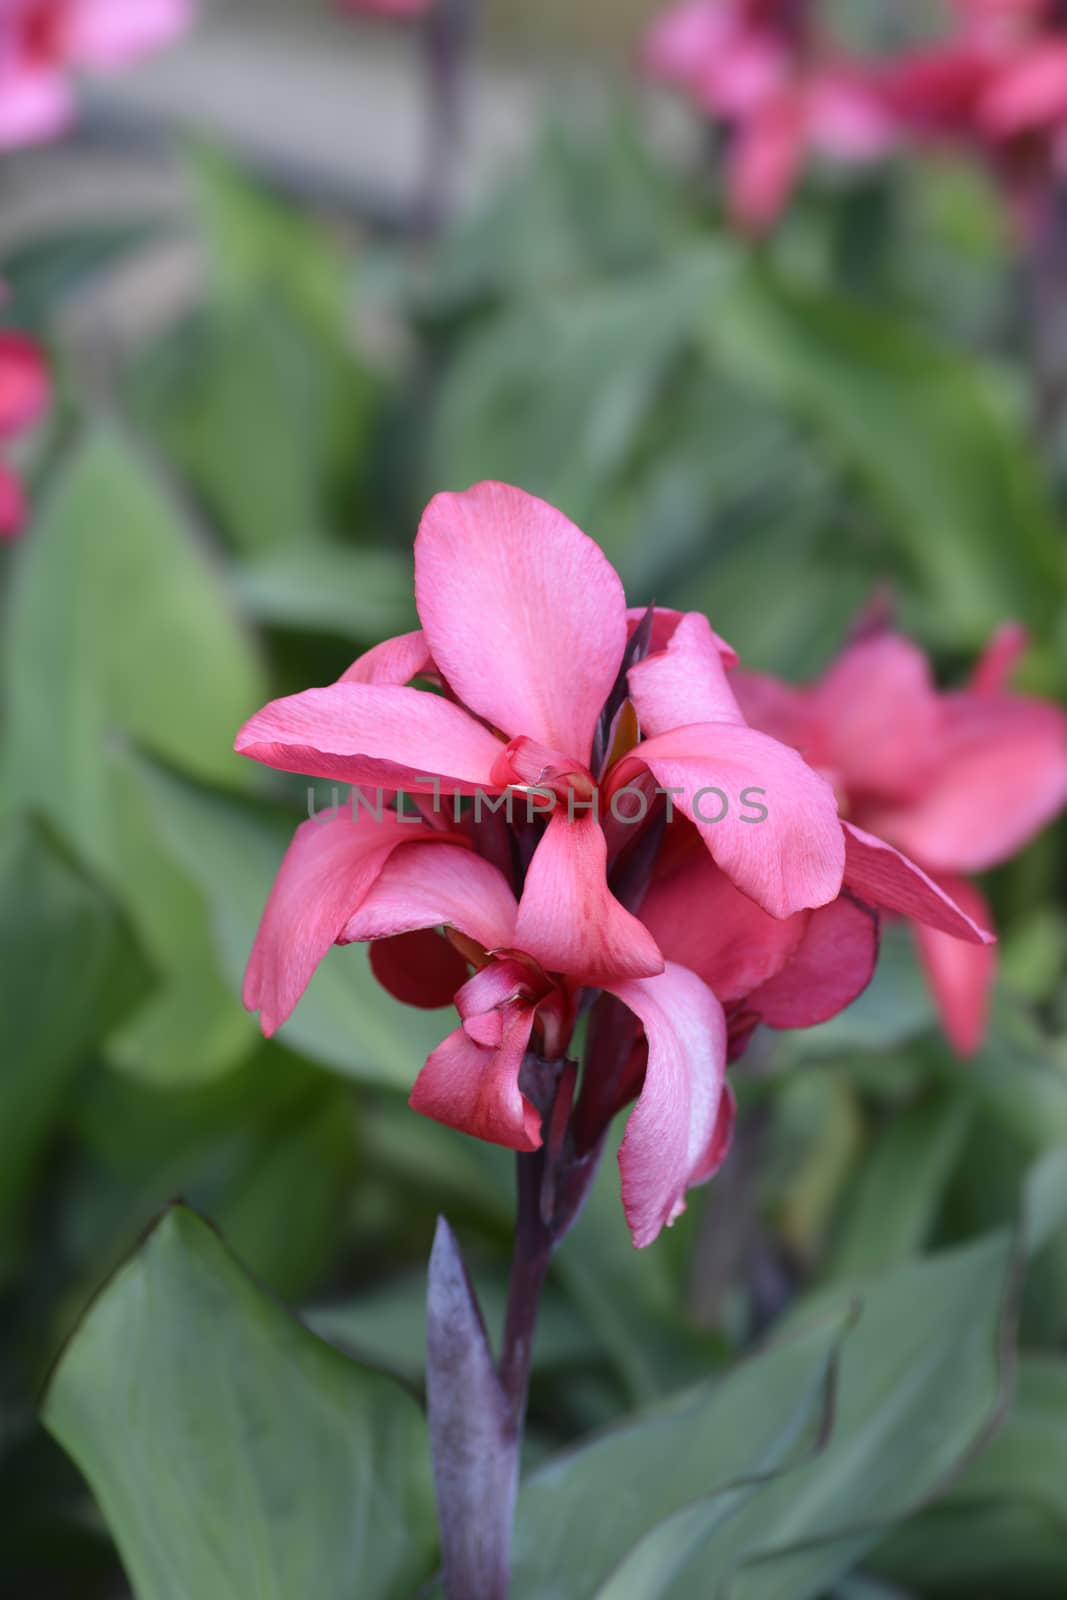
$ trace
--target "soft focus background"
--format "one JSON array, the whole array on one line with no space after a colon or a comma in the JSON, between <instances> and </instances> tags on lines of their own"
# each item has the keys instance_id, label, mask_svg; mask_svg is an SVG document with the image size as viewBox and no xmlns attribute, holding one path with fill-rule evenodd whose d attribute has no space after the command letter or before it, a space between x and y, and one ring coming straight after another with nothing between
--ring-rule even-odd
<instances>
[{"instance_id":1,"label":"soft focus background","mask_svg":"<svg viewBox=\"0 0 1067 1600\"><path fill-rule=\"evenodd\" d=\"M463 143L427 165L426 81L419 29L312 4L206 0L193 32L126 76L85 80L81 117L63 140L0 155L0 274L10 291L2 316L45 345L56 391L48 418L16 448L32 512L21 539L2 549L3 830L0 834L0 1595L111 1600L128 1593L112 1541L78 1474L34 1419L46 1373L88 1301L171 1198L181 1195L210 1218L255 1277L341 1347L421 1384L424 1267L439 1210L460 1230L492 1325L501 1318L512 1211L509 1158L409 1113L405 1094L443 1019L401 1008L373 986L360 948L332 952L282 1037L266 1046L236 998L256 922L306 790L231 754L234 730L268 698L334 679L369 644L412 625L411 540L430 494L494 476L546 496L602 543L637 601L704 609L749 666L804 679L832 658L858 609L885 590L948 684L961 682L995 626L1010 617L1031 630L1020 683L1056 700L1067 690L1066 460L1059 408L1035 393L1035 370L1067 334L1067 277L1035 318L1028 276L992 182L964 156L899 154L850 178L815 165L771 238L754 245L729 230L707 135L683 105L637 81L636 44L650 0L488 4L463 98ZM987 882L1002 932L1002 972L988 1044L964 1065L940 1039L908 945L889 928L873 989L832 1025L755 1048L741 1073L742 1129L727 1171L652 1250L631 1250L612 1161L553 1271L535 1366L529 1460L725 1366L806 1288L899 1269L920 1251L1019 1229L1021 1378L1001 1433L931 1510L892 1466L893 1433L926 1426L916 1372L967 1345L967 1305L895 1377L895 1417L856 1446L890 1465L836 1534L868 1530L827 1575L742 1592L838 1598L1067 1594L1067 879L1062 823ZM886 1347L908 1326L917 1291L902 1279ZM801 1505L785 1542L811 1533Z\"/></svg>"}]
</instances>

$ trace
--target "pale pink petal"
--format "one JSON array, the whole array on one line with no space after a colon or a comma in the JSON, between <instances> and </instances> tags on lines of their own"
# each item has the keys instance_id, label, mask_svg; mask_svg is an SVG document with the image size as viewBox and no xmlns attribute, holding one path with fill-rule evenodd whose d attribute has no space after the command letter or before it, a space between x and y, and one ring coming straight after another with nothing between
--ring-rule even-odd
<instances>
[{"instance_id":1,"label":"pale pink petal","mask_svg":"<svg viewBox=\"0 0 1067 1600\"><path fill-rule=\"evenodd\" d=\"M736 1123L736 1098L728 1078L724 1078L723 1089L711 1138L703 1156L694 1169L690 1181L690 1187L697 1187L709 1181L718 1173L730 1152Z\"/></svg>"},{"instance_id":2,"label":"pale pink petal","mask_svg":"<svg viewBox=\"0 0 1067 1600\"><path fill-rule=\"evenodd\" d=\"M878 917L872 910L843 895L830 904L811 913L797 948L780 972L748 996L745 1009L757 1013L765 1024L776 1029L808 1028L830 1020L860 996L874 974L879 948Z\"/></svg>"},{"instance_id":3,"label":"pale pink petal","mask_svg":"<svg viewBox=\"0 0 1067 1600\"><path fill-rule=\"evenodd\" d=\"M744 722L742 715L727 679L719 641L702 613L690 613L680 619L665 649L651 654L628 670L629 694L637 711L642 732L647 738L681 726L705 722Z\"/></svg>"},{"instance_id":4,"label":"pale pink petal","mask_svg":"<svg viewBox=\"0 0 1067 1600\"><path fill-rule=\"evenodd\" d=\"M797 180L808 137L808 119L804 99L797 95L783 95L766 103L735 131L729 154L727 182L730 213L736 223L754 234L765 233L777 220L789 198Z\"/></svg>"},{"instance_id":5,"label":"pale pink petal","mask_svg":"<svg viewBox=\"0 0 1067 1600\"><path fill-rule=\"evenodd\" d=\"M694 85L694 92L700 105L709 112L728 119L737 119L744 124L758 117L767 104L779 99L793 75L793 63L790 50L775 33L742 26L727 46L706 62Z\"/></svg>"},{"instance_id":6,"label":"pale pink petal","mask_svg":"<svg viewBox=\"0 0 1067 1600\"><path fill-rule=\"evenodd\" d=\"M445 937L431 928L423 928L377 940L371 944L369 954L370 966L378 982L398 1001L422 1009L437 1009L450 1005L467 978L467 962Z\"/></svg>"},{"instance_id":7,"label":"pale pink petal","mask_svg":"<svg viewBox=\"0 0 1067 1600\"><path fill-rule=\"evenodd\" d=\"M949 695L943 698L942 763L940 774L917 801L906 807L873 811L864 821L933 871L963 873L980 872L1011 857L1067 805L1067 717L1059 707L1033 699L981 693Z\"/></svg>"},{"instance_id":8,"label":"pale pink petal","mask_svg":"<svg viewBox=\"0 0 1067 1600\"><path fill-rule=\"evenodd\" d=\"M464 703L508 737L528 736L587 765L597 720L616 679L626 643L625 601L620 580L598 547L569 520L543 501L504 484L483 483L462 494L438 494L424 513L415 548L416 600L433 658L449 685Z\"/></svg>"},{"instance_id":9,"label":"pale pink petal","mask_svg":"<svg viewBox=\"0 0 1067 1600\"><path fill-rule=\"evenodd\" d=\"M993 935L975 923L931 877L885 841L844 822L843 827L846 843L845 883L858 896L873 906L912 918L959 939L980 944L993 943Z\"/></svg>"},{"instance_id":10,"label":"pale pink petal","mask_svg":"<svg viewBox=\"0 0 1067 1600\"><path fill-rule=\"evenodd\" d=\"M432 673L434 669L425 634L419 629L387 640L370 649L355 660L338 681L397 686L407 685L415 677Z\"/></svg>"},{"instance_id":11,"label":"pale pink petal","mask_svg":"<svg viewBox=\"0 0 1067 1600\"><path fill-rule=\"evenodd\" d=\"M243 1001L248 1010L260 1010L263 1033L269 1037L291 1014L323 956L338 939L346 923L383 868L393 850L418 835L418 830L388 817L380 823L363 813L355 821L348 807L331 814L310 819L299 826L280 867L258 930L244 978Z\"/></svg>"},{"instance_id":12,"label":"pale pink petal","mask_svg":"<svg viewBox=\"0 0 1067 1600\"><path fill-rule=\"evenodd\" d=\"M717 0L682 0L657 16L645 33L641 48L641 65L649 75L682 87L692 87L709 60L713 59L728 38L733 26L729 8Z\"/></svg>"},{"instance_id":13,"label":"pale pink petal","mask_svg":"<svg viewBox=\"0 0 1067 1600\"><path fill-rule=\"evenodd\" d=\"M968 944L919 923L912 923L918 953L932 991L943 1029L956 1052L962 1056L972 1055L983 1042L986 1030L990 995L996 972L996 953L992 947ZM993 927L990 909L979 891L965 879L947 877L940 880L944 889L980 926Z\"/></svg>"},{"instance_id":14,"label":"pale pink petal","mask_svg":"<svg viewBox=\"0 0 1067 1600\"><path fill-rule=\"evenodd\" d=\"M237 752L271 767L350 784L378 785L428 793L433 787L425 778L437 775L444 793L470 793L480 787L492 789L491 772L503 745L465 710L434 694L410 688L348 682L312 689L270 703L243 725L234 744Z\"/></svg>"},{"instance_id":15,"label":"pale pink petal","mask_svg":"<svg viewBox=\"0 0 1067 1600\"><path fill-rule=\"evenodd\" d=\"M872 792L885 797L910 797L920 792L939 756L941 708L924 653L900 634L885 632L849 645L837 658L811 693L810 712L822 731L819 742L820 762L839 774L848 791Z\"/></svg>"},{"instance_id":16,"label":"pale pink petal","mask_svg":"<svg viewBox=\"0 0 1067 1600\"><path fill-rule=\"evenodd\" d=\"M454 1031L429 1057L419 1074L408 1102L414 1110L439 1122L486 1141L524 1152L536 1149L541 1145L541 1115L519 1090L519 1074L536 1012L534 1006L518 1004L509 1008L498 1048L478 1045L462 1027Z\"/></svg>"},{"instance_id":17,"label":"pale pink petal","mask_svg":"<svg viewBox=\"0 0 1067 1600\"><path fill-rule=\"evenodd\" d=\"M49 400L50 386L47 368L37 344L17 332L2 330L0 334L0 440L14 436L33 425L46 409Z\"/></svg>"},{"instance_id":18,"label":"pale pink petal","mask_svg":"<svg viewBox=\"0 0 1067 1600\"><path fill-rule=\"evenodd\" d=\"M463 846L436 840L415 843L392 858L342 930L344 942L376 940L422 928L452 926L490 951L515 944L516 901L511 886L495 866ZM410 832L419 840L419 829L411 825Z\"/></svg>"},{"instance_id":19,"label":"pale pink petal","mask_svg":"<svg viewBox=\"0 0 1067 1600\"><path fill-rule=\"evenodd\" d=\"M793 750L748 727L723 724L703 724L663 734L644 743L616 767L611 784L615 791L642 765L648 766L660 787L673 792L673 804L696 825L714 859L740 890L777 918L832 901L840 889L845 852L833 789Z\"/></svg>"},{"instance_id":20,"label":"pale pink petal","mask_svg":"<svg viewBox=\"0 0 1067 1600\"><path fill-rule=\"evenodd\" d=\"M635 1247L646 1246L685 1209L687 1188L708 1176L721 1152L725 1130L718 1128L726 1065L726 1023L720 1002L697 976L680 965L669 964L661 975L613 984L607 987L640 1019L648 1039L648 1061L643 1088L628 1122L619 1157L624 1209Z\"/></svg>"},{"instance_id":21,"label":"pale pink petal","mask_svg":"<svg viewBox=\"0 0 1067 1600\"><path fill-rule=\"evenodd\" d=\"M1001 625L994 633L973 671L969 687L973 692L981 694L996 694L1004 690L1019 661L1029 647L1029 636L1024 626L1016 622L1008 622Z\"/></svg>"},{"instance_id":22,"label":"pale pink petal","mask_svg":"<svg viewBox=\"0 0 1067 1600\"><path fill-rule=\"evenodd\" d=\"M11 149L52 139L63 133L71 123L74 113L74 100L71 87L61 72L52 69L24 70L13 64L0 71L0 150Z\"/></svg>"},{"instance_id":23,"label":"pale pink petal","mask_svg":"<svg viewBox=\"0 0 1067 1600\"><path fill-rule=\"evenodd\" d=\"M660 865L640 908L640 915L667 961L680 962L696 973L726 1006L740 1000L778 973L794 954L803 937L810 912L783 919L773 918L734 886L709 855L689 823L674 822ZM692 837L683 850L670 850L681 830Z\"/></svg>"},{"instance_id":24,"label":"pale pink petal","mask_svg":"<svg viewBox=\"0 0 1067 1600\"><path fill-rule=\"evenodd\" d=\"M78 64L98 68L122 67L171 42L185 32L193 20L194 7L190 0L68 0L67 46L71 59Z\"/></svg>"},{"instance_id":25,"label":"pale pink petal","mask_svg":"<svg viewBox=\"0 0 1067 1600\"><path fill-rule=\"evenodd\" d=\"M574 821L569 820L566 801L559 803L536 850L527 873L519 908L514 946L535 959L547 971L562 973L590 984L603 985L614 978L635 978L663 972L663 959L649 931L611 895L606 882L607 848L603 830L594 815L576 810Z\"/></svg>"}]
</instances>

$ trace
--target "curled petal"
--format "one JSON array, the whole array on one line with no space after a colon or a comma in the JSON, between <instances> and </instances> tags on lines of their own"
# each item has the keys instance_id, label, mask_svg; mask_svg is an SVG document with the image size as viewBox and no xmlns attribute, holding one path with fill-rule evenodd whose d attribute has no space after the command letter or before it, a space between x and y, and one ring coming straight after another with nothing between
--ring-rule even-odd
<instances>
[{"instance_id":1,"label":"curled petal","mask_svg":"<svg viewBox=\"0 0 1067 1600\"><path fill-rule=\"evenodd\" d=\"M862 899L879 908L906 916L958 939L977 944L994 943L993 935L978 925L936 882L914 863L883 840L846 823L843 827L846 844L845 884Z\"/></svg>"},{"instance_id":2,"label":"curled petal","mask_svg":"<svg viewBox=\"0 0 1067 1600\"><path fill-rule=\"evenodd\" d=\"M438 777L443 793L469 793L480 787L492 790L491 770L503 746L491 733L461 708L431 693L403 687L342 682L271 702L241 728L235 744L236 752L275 768L357 785L366 784L426 793L434 788L427 775Z\"/></svg>"},{"instance_id":3,"label":"curled petal","mask_svg":"<svg viewBox=\"0 0 1067 1600\"><path fill-rule=\"evenodd\" d=\"M709 722L743 723L744 719L727 679L719 641L703 614L689 613L680 619L666 647L632 666L628 674L630 693L646 738L686 725Z\"/></svg>"},{"instance_id":4,"label":"curled petal","mask_svg":"<svg viewBox=\"0 0 1067 1600\"><path fill-rule=\"evenodd\" d=\"M663 971L663 958L651 934L609 891L606 880L607 845L600 823L590 812L576 814L570 821L565 803L556 808L528 869L515 931L515 946L535 959L545 970L562 973L592 985L604 985L614 978L647 976Z\"/></svg>"},{"instance_id":5,"label":"curled petal","mask_svg":"<svg viewBox=\"0 0 1067 1600\"><path fill-rule=\"evenodd\" d=\"M932 991L942 1026L955 1051L966 1058L980 1047L985 1035L990 995L996 972L995 949L966 943L919 923L912 923L918 953ZM980 925L992 927L991 913L985 899L974 886L964 879L946 877L941 880L942 888Z\"/></svg>"},{"instance_id":6,"label":"curled petal","mask_svg":"<svg viewBox=\"0 0 1067 1600\"><path fill-rule=\"evenodd\" d=\"M263 1033L269 1037L289 1017L328 948L338 940L348 920L371 888L394 849L420 836L415 828L387 818L380 823L365 815L354 821L348 809L341 809L330 817L310 819L299 826L281 864L257 933L244 978L243 1002L250 1011L260 1010Z\"/></svg>"},{"instance_id":7,"label":"curled petal","mask_svg":"<svg viewBox=\"0 0 1067 1600\"><path fill-rule=\"evenodd\" d=\"M526 736L588 765L596 721L616 679L626 642L626 605L620 580L598 546L557 510L533 496L503 484L483 482L465 493L436 495L423 516L415 546L416 600L434 659L452 689L468 707L510 737Z\"/></svg>"},{"instance_id":8,"label":"curled petal","mask_svg":"<svg viewBox=\"0 0 1067 1600\"><path fill-rule=\"evenodd\" d=\"M833 789L793 750L746 726L704 723L662 735L645 742L615 769L610 782L614 793L644 764L661 788L672 793L675 806L695 824L712 856L737 887L773 916L783 918L834 899L841 886L844 850Z\"/></svg>"},{"instance_id":9,"label":"curled petal","mask_svg":"<svg viewBox=\"0 0 1067 1600\"><path fill-rule=\"evenodd\" d=\"M489 950L514 944L516 904L512 889L498 868L461 845L436 841L416 843L390 860L353 915L346 922L342 935L344 942L382 939L420 929L450 925ZM418 841L420 833L412 826L411 832Z\"/></svg>"},{"instance_id":10,"label":"curled petal","mask_svg":"<svg viewBox=\"0 0 1067 1600\"><path fill-rule=\"evenodd\" d=\"M807 1028L828 1021L858 998L873 977L879 950L879 927L877 914L844 894L828 905L810 913L799 944L780 972L749 994L744 1009L757 1014L766 1025L778 1029Z\"/></svg>"},{"instance_id":11,"label":"curled petal","mask_svg":"<svg viewBox=\"0 0 1067 1600\"><path fill-rule=\"evenodd\" d=\"M537 1150L541 1143L541 1115L519 1090L519 1073L528 1043L535 1013L534 1007L518 1004L509 1008L498 1046L485 1046L473 1040L463 1026L452 1033L431 1053L415 1083L409 1102L413 1109L437 1121L483 1140L521 1151Z\"/></svg>"},{"instance_id":12,"label":"curled petal","mask_svg":"<svg viewBox=\"0 0 1067 1600\"><path fill-rule=\"evenodd\" d=\"M685 1209L686 1189L708 1177L721 1156L725 1132L718 1123L725 1081L726 1025L721 1005L704 983L686 968L670 963L659 976L621 982L607 987L640 1019L648 1040L648 1060L643 1088L628 1122L619 1157L624 1208L635 1246L646 1246Z\"/></svg>"},{"instance_id":13,"label":"curled petal","mask_svg":"<svg viewBox=\"0 0 1067 1600\"><path fill-rule=\"evenodd\" d=\"M431 673L434 669L425 635L420 629L384 641L365 652L349 667L338 681L397 686L407 685L414 677Z\"/></svg>"}]
</instances>

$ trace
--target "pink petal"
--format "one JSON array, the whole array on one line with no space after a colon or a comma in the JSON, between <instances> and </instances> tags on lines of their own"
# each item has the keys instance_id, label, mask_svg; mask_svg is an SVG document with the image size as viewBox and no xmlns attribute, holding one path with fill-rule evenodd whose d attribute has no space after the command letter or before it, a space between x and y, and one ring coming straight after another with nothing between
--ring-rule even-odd
<instances>
[{"instance_id":1,"label":"pink petal","mask_svg":"<svg viewBox=\"0 0 1067 1600\"><path fill-rule=\"evenodd\" d=\"M191 0L68 0L67 45L72 61L91 67L107 68L124 66L169 43L186 31L195 16Z\"/></svg>"},{"instance_id":2,"label":"pink petal","mask_svg":"<svg viewBox=\"0 0 1067 1600\"><path fill-rule=\"evenodd\" d=\"M21 531L24 525L26 513L25 500L21 485L16 476L0 460L0 540L14 539Z\"/></svg>"},{"instance_id":3,"label":"pink petal","mask_svg":"<svg viewBox=\"0 0 1067 1600\"><path fill-rule=\"evenodd\" d=\"M0 150L16 148L58 137L68 128L74 116L74 100L71 88L62 73L52 68L23 70L16 65L8 65L0 74Z\"/></svg>"},{"instance_id":4,"label":"pink petal","mask_svg":"<svg viewBox=\"0 0 1067 1600\"><path fill-rule=\"evenodd\" d=\"M8 438L25 430L38 420L48 405L50 388L47 368L36 343L16 332L0 330L0 440Z\"/></svg>"},{"instance_id":5,"label":"pink petal","mask_svg":"<svg viewBox=\"0 0 1067 1600\"><path fill-rule=\"evenodd\" d=\"M640 1019L648 1039L648 1061L643 1088L628 1122L619 1156L624 1210L636 1248L650 1244L685 1208L687 1188L710 1175L710 1169L720 1157L724 1131L719 1126L726 1062L726 1022L720 1003L703 982L684 967L669 963L661 975L607 986Z\"/></svg>"},{"instance_id":6,"label":"pink petal","mask_svg":"<svg viewBox=\"0 0 1067 1600\"><path fill-rule=\"evenodd\" d=\"M943 1028L955 1051L963 1057L972 1055L980 1046L985 1036L990 995L996 972L996 953L992 947L968 944L919 923L912 923L918 953L931 988ZM993 927L990 909L979 891L965 879L947 877L941 880L943 889L981 926Z\"/></svg>"},{"instance_id":7,"label":"pink petal","mask_svg":"<svg viewBox=\"0 0 1067 1600\"><path fill-rule=\"evenodd\" d=\"M650 652L660 652L667 648L679 624L689 614L669 608L654 607ZM734 648L713 631L713 638L727 668L737 667L739 658ZM632 635L644 618L647 608L633 607L627 609L627 621L628 635Z\"/></svg>"},{"instance_id":8,"label":"pink petal","mask_svg":"<svg viewBox=\"0 0 1067 1600\"><path fill-rule=\"evenodd\" d=\"M836 67L819 72L809 86L808 97L811 137L819 148L843 161L866 162L885 155L896 141L897 125L872 79L858 71Z\"/></svg>"},{"instance_id":9,"label":"pink petal","mask_svg":"<svg viewBox=\"0 0 1067 1600\"><path fill-rule=\"evenodd\" d=\"M846 846L845 883L861 898L876 907L907 916L959 939L978 944L993 943L993 936L973 921L935 881L905 856L881 839L864 832L851 824L843 823Z\"/></svg>"},{"instance_id":10,"label":"pink petal","mask_svg":"<svg viewBox=\"0 0 1067 1600\"><path fill-rule=\"evenodd\" d=\"M647 765L661 788L674 791L674 805L695 823L714 859L739 889L776 918L832 901L839 891L844 861L844 848L833 790L795 751L748 727L723 724L702 724L661 735L643 744L615 768L611 787L616 791L640 765Z\"/></svg>"},{"instance_id":11,"label":"pink petal","mask_svg":"<svg viewBox=\"0 0 1067 1600\"><path fill-rule=\"evenodd\" d=\"M728 182L729 206L734 220L742 227L755 234L766 232L777 220L788 201L797 180L808 136L808 120L804 102L799 96L784 95L766 103L736 130L729 157Z\"/></svg>"},{"instance_id":12,"label":"pink petal","mask_svg":"<svg viewBox=\"0 0 1067 1600\"><path fill-rule=\"evenodd\" d=\"M420 629L386 640L367 651L353 662L338 681L399 686L407 685L414 677L431 673L434 669L425 635Z\"/></svg>"},{"instance_id":13,"label":"pink petal","mask_svg":"<svg viewBox=\"0 0 1067 1600\"><path fill-rule=\"evenodd\" d=\"M416 600L434 659L454 692L471 709L509 737L526 736L588 765L595 725L616 679L626 642L625 601L620 580L598 547L561 513L537 498L503 484L483 483L462 494L438 494L424 514L415 546Z\"/></svg>"},{"instance_id":14,"label":"pink petal","mask_svg":"<svg viewBox=\"0 0 1067 1600\"><path fill-rule=\"evenodd\" d=\"M979 113L983 128L995 138L1010 138L1046 125L1058 123L1067 113L1067 42L1046 39L998 70L982 99Z\"/></svg>"},{"instance_id":15,"label":"pink petal","mask_svg":"<svg viewBox=\"0 0 1067 1600\"><path fill-rule=\"evenodd\" d=\"M846 647L811 693L811 713L821 729L820 764L835 770L848 790L868 791L889 797L915 795L929 776L938 758L941 708L924 653L899 634L884 632Z\"/></svg>"},{"instance_id":16,"label":"pink petal","mask_svg":"<svg viewBox=\"0 0 1067 1600\"><path fill-rule=\"evenodd\" d=\"M1016 622L1006 622L996 630L975 667L970 680L970 690L982 694L995 694L1004 690L1017 664L1028 648L1029 636L1024 626Z\"/></svg>"},{"instance_id":17,"label":"pink petal","mask_svg":"<svg viewBox=\"0 0 1067 1600\"><path fill-rule=\"evenodd\" d=\"M569 820L566 802L559 803L531 860L521 897L514 946L537 961L546 971L562 973L592 985L604 986L616 978L638 978L662 972L664 961L649 931L612 896L606 882L607 848L603 830L592 813L576 811L574 821Z\"/></svg>"},{"instance_id":18,"label":"pink petal","mask_svg":"<svg viewBox=\"0 0 1067 1600\"><path fill-rule=\"evenodd\" d=\"M370 949L370 966L377 980L391 995L402 1003L423 1009L437 1009L450 1005L467 978L467 962L444 936L427 927L372 942Z\"/></svg>"},{"instance_id":19,"label":"pink petal","mask_svg":"<svg viewBox=\"0 0 1067 1600\"><path fill-rule=\"evenodd\" d=\"M641 59L643 68L649 75L683 87L691 87L709 60L713 58L730 34L732 23L728 9L716 0L684 0L671 6L654 19L642 40Z\"/></svg>"},{"instance_id":20,"label":"pink petal","mask_svg":"<svg viewBox=\"0 0 1067 1600\"><path fill-rule=\"evenodd\" d=\"M917 802L907 807L873 812L865 819L873 830L891 837L898 846L936 872L980 872L1011 857L1067 805L1067 718L1059 707L1033 699L980 692L947 696L943 698L942 772Z\"/></svg>"},{"instance_id":21,"label":"pink petal","mask_svg":"<svg viewBox=\"0 0 1067 1600\"><path fill-rule=\"evenodd\" d=\"M326 818L310 819L299 826L279 869L253 945L244 980L243 1001L249 1011L260 1010L263 1033L269 1038L291 1014L316 968L382 870L391 852L418 834L417 828L385 818L381 824L364 813L355 821L347 807Z\"/></svg>"},{"instance_id":22,"label":"pink petal","mask_svg":"<svg viewBox=\"0 0 1067 1600\"><path fill-rule=\"evenodd\" d=\"M376 940L422 928L450 926L480 943L487 951L515 944L516 901L509 883L495 866L461 845L436 840L415 843L391 859L343 929L344 942ZM419 829L413 825L402 824L419 841Z\"/></svg>"},{"instance_id":23,"label":"pink petal","mask_svg":"<svg viewBox=\"0 0 1067 1600\"><path fill-rule=\"evenodd\" d=\"M719 641L703 614L691 613L681 618L664 650L651 654L628 670L629 693L637 712L643 734L648 737L690 724L708 722L744 722L743 717L727 680Z\"/></svg>"},{"instance_id":24,"label":"pink petal","mask_svg":"<svg viewBox=\"0 0 1067 1600\"><path fill-rule=\"evenodd\" d=\"M469 793L480 787L492 789L491 772L502 747L499 741L461 708L432 693L409 688L348 682L313 689L270 703L241 728L234 747L239 753L278 769L354 784L380 785L423 793L433 789L427 775L439 775L443 793Z\"/></svg>"},{"instance_id":25,"label":"pink petal","mask_svg":"<svg viewBox=\"0 0 1067 1600\"><path fill-rule=\"evenodd\" d=\"M823 747L823 732L818 726L813 690L795 688L769 675L757 674L743 669L732 673L729 680L745 719L749 725L798 750L813 767L826 767L831 764Z\"/></svg>"},{"instance_id":26,"label":"pink petal","mask_svg":"<svg viewBox=\"0 0 1067 1600\"><path fill-rule=\"evenodd\" d=\"M521 1151L537 1150L541 1143L541 1116L519 1090L519 1074L533 1024L535 1008L526 1004L510 1007L498 1048L486 1047L475 1042L462 1027L456 1030L430 1055L417 1078L408 1104L415 1110L439 1122L486 1141Z\"/></svg>"},{"instance_id":27,"label":"pink petal","mask_svg":"<svg viewBox=\"0 0 1067 1600\"><path fill-rule=\"evenodd\" d=\"M349 12L399 20L415 20L429 13L436 4L438 0L339 0L342 9Z\"/></svg>"},{"instance_id":28,"label":"pink petal","mask_svg":"<svg viewBox=\"0 0 1067 1600\"><path fill-rule=\"evenodd\" d=\"M808 1028L830 1020L858 998L873 977L879 949L878 918L874 912L844 896L811 913L795 953L779 973L748 996L745 1009L758 1013L764 1024L777 1029Z\"/></svg>"},{"instance_id":29,"label":"pink petal","mask_svg":"<svg viewBox=\"0 0 1067 1600\"><path fill-rule=\"evenodd\" d=\"M652 884L640 908L640 916L668 961L680 962L697 974L726 1006L740 1000L778 973L793 955L802 940L810 913L802 912L785 920L772 917L738 889L712 860L698 835L686 822L674 822ZM684 849L672 848L684 832Z\"/></svg>"}]
</instances>

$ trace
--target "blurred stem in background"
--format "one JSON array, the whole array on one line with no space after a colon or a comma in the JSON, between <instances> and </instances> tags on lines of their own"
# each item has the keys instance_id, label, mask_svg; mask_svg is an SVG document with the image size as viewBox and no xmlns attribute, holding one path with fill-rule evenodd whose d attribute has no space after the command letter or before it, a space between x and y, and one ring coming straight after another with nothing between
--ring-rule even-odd
<instances>
[{"instance_id":1,"label":"blurred stem in background","mask_svg":"<svg viewBox=\"0 0 1067 1600\"><path fill-rule=\"evenodd\" d=\"M476 0L438 0L427 13L424 24L423 43L427 82L425 163L422 192L417 201L416 231L431 234L438 232L453 212L457 194L463 145L466 95L470 76L470 58L477 25Z\"/></svg>"},{"instance_id":2,"label":"blurred stem in background","mask_svg":"<svg viewBox=\"0 0 1067 1600\"><path fill-rule=\"evenodd\" d=\"M1039 442L1050 449L1056 442L1067 407L1067 195L1060 186L1051 186L1024 272L1034 385L1034 425Z\"/></svg>"}]
</instances>

